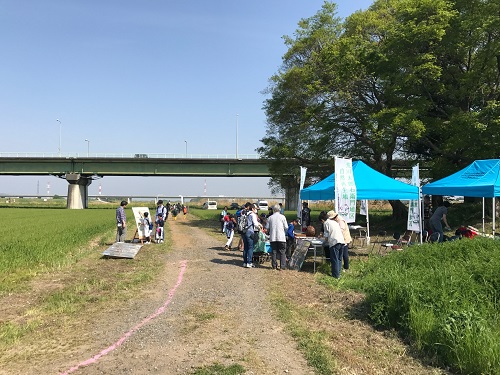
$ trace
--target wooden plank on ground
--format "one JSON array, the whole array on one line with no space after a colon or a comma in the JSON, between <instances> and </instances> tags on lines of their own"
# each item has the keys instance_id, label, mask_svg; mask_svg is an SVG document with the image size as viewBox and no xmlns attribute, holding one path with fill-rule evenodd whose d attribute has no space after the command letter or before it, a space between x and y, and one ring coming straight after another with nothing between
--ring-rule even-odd
<instances>
[{"instance_id":1,"label":"wooden plank on ground","mask_svg":"<svg viewBox=\"0 0 500 375\"><path fill-rule=\"evenodd\" d=\"M142 244L131 243L117 242L112 245L101 254L104 256L122 258L129 258L133 259L138 252L142 246Z\"/></svg>"}]
</instances>

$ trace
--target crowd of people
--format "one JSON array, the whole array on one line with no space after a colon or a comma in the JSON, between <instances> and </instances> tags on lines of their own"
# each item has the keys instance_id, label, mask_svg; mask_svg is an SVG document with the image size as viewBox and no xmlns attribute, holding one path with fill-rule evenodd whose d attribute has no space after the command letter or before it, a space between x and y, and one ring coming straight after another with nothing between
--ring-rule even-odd
<instances>
[{"instance_id":1,"label":"crowd of people","mask_svg":"<svg viewBox=\"0 0 500 375\"><path fill-rule=\"evenodd\" d=\"M303 203L300 218L294 219L288 223L284 213L283 205L279 203L269 208L269 212L259 212L259 207L255 204L248 202L233 214L229 213L226 205L220 215L220 230L226 237L223 249L231 251L237 249L243 252L243 268L254 268L254 253L271 252L271 265L274 270L286 270L296 243L295 229L299 225L303 234L308 237L315 236L315 231L311 224L311 212L307 202ZM333 210L321 212L319 218L321 225L319 237L324 239L325 258L331 263L331 275L335 278L340 278L342 267L346 272L349 268L349 259L348 248L352 240L348 226L345 220ZM165 239L164 225L170 213L175 221L178 215L182 212L185 218L187 214L187 207L180 203L172 204L168 201L166 205L160 200L158 200L154 218L150 218L147 212L142 215L139 227L141 232L140 236L147 244L154 242L163 243ZM437 241L442 242L445 237L443 230L451 230L447 220L447 214L450 203L446 201L438 202L438 207L433 211L429 196L424 196L424 229L430 233L435 233ZM116 242L124 242L127 232L125 208L128 202L122 201L116 211L116 223L117 227ZM237 246L233 247L236 234L239 234ZM265 244L269 243L269 250Z\"/></svg>"},{"instance_id":2,"label":"crowd of people","mask_svg":"<svg viewBox=\"0 0 500 375\"><path fill-rule=\"evenodd\" d=\"M266 242L270 244L271 256L271 265L273 270L282 270L286 269L291 257L296 241L295 229L298 224L306 236L315 235L308 232L311 230L311 212L306 201L304 201L300 219L294 219L288 223L282 205L278 204L271 207L269 213L258 213L259 209L257 205L248 202L234 214L230 214L225 206L220 215L221 233L225 234L227 240L224 245L224 250L235 250L232 244L236 233L241 234L237 248L243 251L243 267L254 268L254 253L264 251ZM323 212L320 216L322 227L320 236L324 238L327 250L327 256L330 260L333 277L339 278L343 261L345 270L349 269L348 245L352 240L348 226L344 219L333 211Z\"/></svg>"},{"instance_id":3,"label":"crowd of people","mask_svg":"<svg viewBox=\"0 0 500 375\"><path fill-rule=\"evenodd\" d=\"M221 232L226 234L227 241L223 247L227 250L233 250L232 243L236 231L240 236L239 242L237 248L243 251L243 267L248 268L254 268L254 253L266 252L266 242L269 242L272 255L272 268L276 270L282 270L286 268L287 261L290 257L291 249L294 243L289 236L294 236L293 227L290 234L290 228L284 215L282 205L278 204L270 208L270 212L258 214L259 208L256 204L247 202L244 206L237 210L235 214L229 214L226 206L221 213ZM292 221L291 225L296 224L296 221Z\"/></svg>"},{"instance_id":4,"label":"crowd of people","mask_svg":"<svg viewBox=\"0 0 500 375\"><path fill-rule=\"evenodd\" d=\"M187 206L180 203L171 204L169 201L165 206L163 200L158 200L154 218L149 217L149 213L145 212L142 214L139 222L139 237L142 243L150 244L151 242L164 243L165 237L164 227L169 215L171 214L173 219L177 221L177 216L182 212L185 220L188 211ZM120 205L116 210L116 223L117 227L116 242L125 242L126 234L127 232L125 208L129 202L125 201L121 201Z\"/></svg>"}]
</instances>

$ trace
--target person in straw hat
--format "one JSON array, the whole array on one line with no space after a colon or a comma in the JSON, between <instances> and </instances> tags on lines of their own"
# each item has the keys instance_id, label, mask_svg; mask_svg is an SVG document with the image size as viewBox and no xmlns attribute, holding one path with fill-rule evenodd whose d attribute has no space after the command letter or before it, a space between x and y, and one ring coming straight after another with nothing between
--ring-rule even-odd
<instances>
[{"instance_id":1,"label":"person in straw hat","mask_svg":"<svg viewBox=\"0 0 500 375\"><path fill-rule=\"evenodd\" d=\"M344 218L337 214L337 215L334 219L339 225L342 231L342 232L344 239L344 245L341 252L342 252L341 257L343 260L343 267L344 271L348 271L349 267L349 260L348 249L349 245L352 241L352 237L351 237L349 228Z\"/></svg>"},{"instance_id":2,"label":"person in straw hat","mask_svg":"<svg viewBox=\"0 0 500 375\"><path fill-rule=\"evenodd\" d=\"M335 219L338 215L335 211L331 210L332 211L327 212L327 219L324 224L324 235L327 239L330 251L331 269L332 277L339 279L342 263L342 252L345 242L340 225Z\"/></svg>"}]
</instances>

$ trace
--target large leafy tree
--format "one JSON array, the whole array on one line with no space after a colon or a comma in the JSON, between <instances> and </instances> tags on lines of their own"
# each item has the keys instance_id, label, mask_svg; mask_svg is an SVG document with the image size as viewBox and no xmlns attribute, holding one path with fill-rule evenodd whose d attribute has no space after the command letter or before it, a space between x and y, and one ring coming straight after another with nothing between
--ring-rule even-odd
<instances>
[{"instance_id":1,"label":"large leafy tree","mask_svg":"<svg viewBox=\"0 0 500 375\"><path fill-rule=\"evenodd\" d=\"M495 0L378 0L367 11L355 13L343 21L336 17L336 5L327 1L314 17L301 20L294 37L284 37L289 49L283 58L283 67L272 77L268 92L270 96L264 105L268 121L268 132L258 150L262 157L270 160L276 185L285 186L291 183L286 175L299 165L308 166L308 175L320 178L331 172L334 154L363 160L380 171L390 175L395 158L412 158L432 162L434 174L439 177L456 169L476 158L498 156L499 117L500 37L500 3Z\"/></svg>"}]
</instances>

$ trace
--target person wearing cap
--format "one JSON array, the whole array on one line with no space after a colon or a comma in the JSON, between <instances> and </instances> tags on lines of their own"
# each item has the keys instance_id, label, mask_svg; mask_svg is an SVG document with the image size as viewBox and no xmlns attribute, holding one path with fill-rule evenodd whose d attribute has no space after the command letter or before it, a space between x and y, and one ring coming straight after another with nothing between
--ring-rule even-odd
<instances>
[{"instance_id":1,"label":"person wearing cap","mask_svg":"<svg viewBox=\"0 0 500 375\"><path fill-rule=\"evenodd\" d=\"M126 201L121 201L120 205L116 210L116 219L117 227L116 242L125 242L126 236L126 219L125 206L129 203Z\"/></svg>"},{"instance_id":2,"label":"person wearing cap","mask_svg":"<svg viewBox=\"0 0 500 375\"><path fill-rule=\"evenodd\" d=\"M338 215L335 211L331 210L332 211L327 212L327 219L324 224L324 236L327 238L330 251L331 267L332 277L339 279L340 278L340 274L342 262L342 251L345 241L339 224L335 219Z\"/></svg>"},{"instance_id":3,"label":"person wearing cap","mask_svg":"<svg viewBox=\"0 0 500 375\"><path fill-rule=\"evenodd\" d=\"M272 207L273 213L268 220L269 233L270 239L269 239L272 252L272 268L278 270L277 259L277 253L280 257L280 266L279 270L283 270L286 269L286 233L288 229L287 221L285 216L280 213L280 206L276 204Z\"/></svg>"},{"instance_id":4,"label":"person wearing cap","mask_svg":"<svg viewBox=\"0 0 500 375\"><path fill-rule=\"evenodd\" d=\"M262 229L262 225L258 221L258 215L257 217L258 208L256 204L251 204L249 208L249 212L247 218L247 229L243 236L244 245L243 258L244 262L243 267L248 268L253 268L254 266L252 262L254 246L255 246L255 233Z\"/></svg>"}]
</instances>

